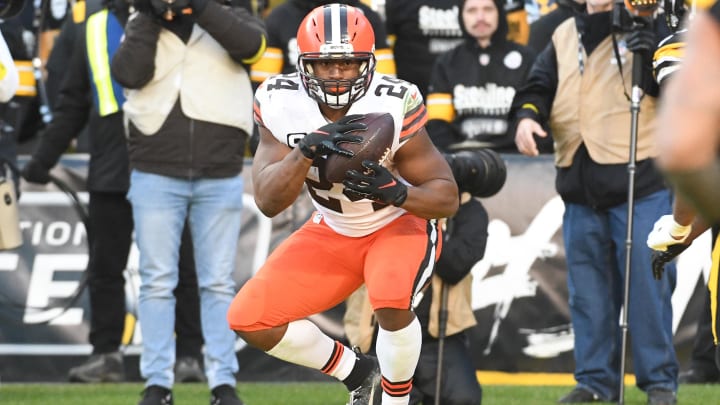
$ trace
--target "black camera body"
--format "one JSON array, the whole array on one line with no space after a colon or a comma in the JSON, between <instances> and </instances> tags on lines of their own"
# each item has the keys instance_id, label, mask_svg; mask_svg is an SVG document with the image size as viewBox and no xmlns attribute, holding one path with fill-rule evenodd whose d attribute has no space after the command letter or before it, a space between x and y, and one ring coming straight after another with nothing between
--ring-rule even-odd
<instances>
[{"instance_id":1,"label":"black camera body","mask_svg":"<svg viewBox=\"0 0 720 405\"><path fill-rule=\"evenodd\" d=\"M183 14L183 10L190 8L190 0L150 0L151 5L154 13L158 16L167 20L172 20L174 16Z\"/></svg>"},{"instance_id":2,"label":"black camera body","mask_svg":"<svg viewBox=\"0 0 720 405\"><path fill-rule=\"evenodd\" d=\"M620 0L616 0L613 5L612 14L612 26L613 32L620 33L629 33L636 30L647 29L652 26L652 15L657 8L657 0L630 0L624 1Z\"/></svg>"},{"instance_id":3,"label":"black camera body","mask_svg":"<svg viewBox=\"0 0 720 405\"><path fill-rule=\"evenodd\" d=\"M468 192L472 195L478 197L489 197L494 195L502 189L507 177L507 171L505 163L501 156L496 152L490 149L477 149L443 154L446 160L451 168L458 187L461 192Z\"/></svg>"}]
</instances>

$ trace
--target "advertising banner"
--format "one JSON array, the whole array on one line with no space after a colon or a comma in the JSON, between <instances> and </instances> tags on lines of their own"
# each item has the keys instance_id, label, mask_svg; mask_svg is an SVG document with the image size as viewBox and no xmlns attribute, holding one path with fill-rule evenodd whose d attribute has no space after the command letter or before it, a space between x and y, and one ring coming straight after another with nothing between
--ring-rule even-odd
<instances>
[{"instance_id":1,"label":"advertising banner","mask_svg":"<svg viewBox=\"0 0 720 405\"><path fill-rule=\"evenodd\" d=\"M489 239L484 259L473 267L473 306L478 324L470 333L475 365L480 370L571 373L573 369L573 336L567 302L566 273L561 228L564 206L554 190L554 169L551 157L528 158L504 154L508 169L508 181L500 193L482 201L490 215ZM82 362L91 351L87 338L89 330L89 311L85 272L88 260L86 229L71 198L54 186L40 187L23 184L19 207L23 246L0 252L0 381L66 381L68 369ZM267 254L310 216L313 207L304 195L290 208L272 220L263 216L254 205L248 163L245 172L244 218L234 279L240 287L262 263ZM704 283L709 268L710 237L704 235L679 257L678 284L673 297L674 325L678 352L681 362L688 358L702 302ZM236 347L241 367L239 378L243 380L303 380L324 378L319 373L286 364L248 347L239 338ZM137 248L133 245L125 272L127 316L122 349L126 356L126 374L130 380L140 379L136 360L141 350L142 333L136 320L139 283ZM67 156L53 173L77 192L82 202L87 203L87 194L83 190L87 164L85 156ZM341 317L345 308L341 305L311 319L333 337L344 339Z\"/></svg>"}]
</instances>

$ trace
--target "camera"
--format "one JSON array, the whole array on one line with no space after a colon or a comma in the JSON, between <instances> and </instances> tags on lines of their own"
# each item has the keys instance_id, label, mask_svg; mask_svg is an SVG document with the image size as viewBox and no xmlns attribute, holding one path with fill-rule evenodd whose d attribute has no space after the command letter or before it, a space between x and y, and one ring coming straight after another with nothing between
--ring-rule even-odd
<instances>
[{"instance_id":1,"label":"camera","mask_svg":"<svg viewBox=\"0 0 720 405\"><path fill-rule=\"evenodd\" d=\"M472 195L478 197L489 197L494 195L501 190L506 181L507 173L505 162L498 153L490 149L477 149L443 154L446 160L451 168L458 187L461 192L468 192Z\"/></svg>"},{"instance_id":2,"label":"camera","mask_svg":"<svg viewBox=\"0 0 720 405\"><path fill-rule=\"evenodd\" d=\"M15 16L21 12L24 7L25 0L0 0L0 18L7 19Z\"/></svg>"},{"instance_id":3,"label":"camera","mask_svg":"<svg viewBox=\"0 0 720 405\"><path fill-rule=\"evenodd\" d=\"M164 19L169 21L173 19L176 15L180 15L186 12L183 11L190 8L190 0L150 0L153 12L158 16Z\"/></svg>"},{"instance_id":4,"label":"camera","mask_svg":"<svg viewBox=\"0 0 720 405\"><path fill-rule=\"evenodd\" d=\"M644 29L650 26L652 20L652 16L658 6L657 0L616 0L613 5L612 14L612 27L614 32L623 33L629 33L635 30Z\"/></svg>"}]
</instances>

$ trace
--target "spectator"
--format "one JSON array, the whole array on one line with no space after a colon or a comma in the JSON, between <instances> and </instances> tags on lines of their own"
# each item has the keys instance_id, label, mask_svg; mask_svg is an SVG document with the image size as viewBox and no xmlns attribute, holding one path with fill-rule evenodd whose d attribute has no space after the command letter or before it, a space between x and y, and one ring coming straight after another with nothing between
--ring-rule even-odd
<instances>
[{"instance_id":1,"label":"spectator","mask_svg":"<svg viewBox=\"0 0 720 405\"><path fill-rule=\"evenodd\" d=\"M420 93L413 84L374 72L374 35L370 23L357 8L334 3L311 10L298 29L299 76L278 76L267 79L256 92L255 117L260 129L260 143L253 162L254 197L263 214L273 217L291 205L306 184L317 212L274 251L257 274L246 283L234 299L227 317L231 326L247 343L283 360L319 370L342 381L350 392L350 405L407 403L421 346L421 328L410 306L416 294L429 279L439 251L436 218L450 216L458 209L457 189L447 163L429 140L424 127L426 112ZM379 326L376 361L328 337L306 318L340 303L365 282ZM389 112L394 118L394 141L383 165L366 160L367 172L348 171L342 185L318 176L324 171L324 154L353 155L339 145L360 140L353 133L367 129L358 121L364 113Z\"/></svg>"},{"instance_id":2,"label":"spectator","mask_svg":"<svg viewBox=\"0 0 720 405\"><path fill-rule=\"evenodd\" d=\"M463 33L458 23L461 0L394 0L386 3L385 8L387 30L393 48L398 78L414 83L425 97L428 87L434 62L438 55L453 48L461 42Z\"/></svg>"},{"instance_id":3,"label":"spectator","mask_svg":"<svg viewBox=\"0 0 720 405\"><path fill-rule=\"evenodd\" d=\"M143 332L143 349L140 366L146 387L140 405L172 403L174 344L172 325L174 302L172 291L178 279L177 256L184 221L188 219L193 241L200 296L202 329L205 341L204 364L214 405L242 404L235 391L238 364L234 348L235 338L224 318L236 289L232 278L240 229L243 188L242 170L246 140L252 129L252 90L246 66L255 62L264 52L266 39L262 22L251 14L249 4L221 3L214 0L193 0L177 2L138 0L135 6L138 11L127 23L124 39L112 60L111 71L118 82L127 89L127 99L123 107L127 121L131 176L128 197L131 203L140 257L139 319Z\"/></svg>"},{"instance_id":4,"label":"spectator","mask_svg":"<svg viewBox=\"0 0 720 405\"><path fill-rule=\"evenodd\" d=\"M502 152L517 152L514 143L514 136L508 132L508 115L516 88L523 84L532 65L535 55L530 49L507 40L508 26L502 0L462 0L460 6L459 23L463 33L463 41L461 45L438 56L434 66L427 98L428 110L428 131L435 144L441 149L451 147L455 149L490 148Z\"/></svg>"},{"instance_id":5,"label":"spectator","mask_svg":"<svg viewBox=\"0 0 720 405\"><path fill-rule=\"evenodd\" d=\"M123 0L90 1L92 13L77 24L66 24L58 38L71 41L74 46L55 46L53 52L60 52L64 49L74 49L66 67L67 73L59 94L55 113L39 141L31 158L22 170L23 177L30 182L45 184L50 180L49 170L56 165L62 154L87 123L92 137L87 185L89 192L89 243L88 282L90 301L90 328L89 341L93 348L92 356L85 362L69 371L69 380L76 382L115 382L124 380L123 354L119 351L126 317L124 270L126 266L132 238L132 210L126 196L129 185L128 161L121 108L124 98L119 85L108 75L113 50L119 45L123 27L128 17L128 4ZM180 281L175 291L177 299L176 320L180 380L195 381L204 378L198 362L203 342L200 330L199 301L190 236L185 232L180 257ZM94 43L86 38L94 38L106 45L100 48L87 48Z\"/></svg>"},{"instance_id":6,"label":"spectator","mask_svg":"<svg viewBox=\"0 0 720 405\"><path fill-rule=\"evenodd\" d=\"M587 11L563 22L555 31L551 42L536 59L527 82L516 94L511 114L517 122L516 143L522 153L532 157L538 154L536 138L546 135L539 123L547 120L554 136L557 191L565 203L563 230L568 271L569 304L574 334L575 376L578 385L559 402L574 403L617 400L623 376L619 375L621 331L618 324L624 294L629 294L628 319L636 385L645 392L651 405L676 403L678 365L673 345L671 296L675 283L675 266L669 264L662 282L654 281L651 272L651 251L643 245L655 219L671 211L671 196L654 164L656 150L653 139L657 85L650 74L644 75L640 86L644 91L637 126L636 170L634 178L634 214L632 220L632 235L627 235L630 143L631 118L630 103L625 95L629 90L634 58L625 49L615 54L610 23L613 2L606 0L587 0ZM645 55L655 47L654 33L644 30L634 30L616 39L627 46L618 46ZM632 237L630 291L624 291L626 239ZM651 58L643 58L642 71L651 71Z\"/></svg>"}]
</instances>

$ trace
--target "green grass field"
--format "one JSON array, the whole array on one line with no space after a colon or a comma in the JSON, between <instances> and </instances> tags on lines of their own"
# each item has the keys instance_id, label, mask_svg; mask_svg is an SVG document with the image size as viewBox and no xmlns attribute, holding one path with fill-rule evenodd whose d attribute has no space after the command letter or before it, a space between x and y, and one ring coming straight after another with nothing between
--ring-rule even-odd
<instances>
[{"instance_id":1,"label":"green grass field","mask_svg":"<svg viewBox=\"0 0 720 405\"><path fill-rule=\"evenodd\" d=\"M0 384L0 405L136 405L143 387L138 383L89 385L53 384ZM344 405L347 395L343 386L338 383L238 383L238 392L247 405ZM483 405L555 404L558 398L568 391L571 387L559 386L523 386L487 385L483 388ZM679 392L679 405L694 405L717 404L720 397L720 385L682 385ZM207 387L202 384L182 384L174 387L175 405L204 405L208 403L209 395ZM646 395L634 387L626 387L625 405L646 405Z\"/></svg>"}]
</instances>

